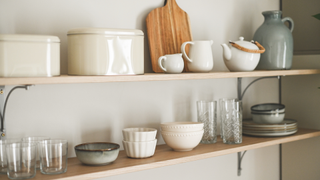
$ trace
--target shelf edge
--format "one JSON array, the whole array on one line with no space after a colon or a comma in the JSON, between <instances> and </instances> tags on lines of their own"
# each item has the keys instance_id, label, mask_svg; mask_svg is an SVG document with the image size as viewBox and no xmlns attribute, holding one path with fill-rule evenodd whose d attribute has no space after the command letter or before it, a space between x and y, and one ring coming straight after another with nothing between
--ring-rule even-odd
<instances>
[{"instance_id":1,"label":"shelf edge","mask_svg":"<svg viewBox=\"0 0 320 180\"><path fill-rule=\"evenodd\" d=\"M85 180L95 178L99 178L112 176L135 172L152 169L162 167L173 165L205 159L225 155L230 154L247 150L251 150L270 146L275 145L301 140L310 138L320 136L320 131L316 131L310 133L298 135L299 136L288 136L283 138L277 139L270 141L251 144L245 145L241 145L241 144L237 147L233 148L229 150L223 150L194 155L186 157L182 157L163 161L149 163L116 169L108 170L101 172L96 172L88 174L69 177L61 178L61 180Z\"/></svg>"}]
</instances>

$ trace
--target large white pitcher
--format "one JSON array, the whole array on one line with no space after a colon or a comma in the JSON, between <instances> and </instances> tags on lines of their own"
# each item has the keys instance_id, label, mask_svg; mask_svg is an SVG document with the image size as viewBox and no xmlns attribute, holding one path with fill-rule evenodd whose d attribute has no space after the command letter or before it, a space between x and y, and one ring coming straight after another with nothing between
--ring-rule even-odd
<instances>
[{"instance_id":1,"label":"large white pitcher","mask_svg":"<svg viewBox=\"0 0 320 180\"><path fill-rule=\"evenodd\" d=\"M212 39L208 41L188 41L183 43L181 47L181 51L183 55L187 60L187 66L190 71L195 72L208 72L212 69L214 64L213 62L212 49L211 47L213 43ZM189 57L186 53L185 48L187 44L190 44Z\"/></svg>"}]
</instances>

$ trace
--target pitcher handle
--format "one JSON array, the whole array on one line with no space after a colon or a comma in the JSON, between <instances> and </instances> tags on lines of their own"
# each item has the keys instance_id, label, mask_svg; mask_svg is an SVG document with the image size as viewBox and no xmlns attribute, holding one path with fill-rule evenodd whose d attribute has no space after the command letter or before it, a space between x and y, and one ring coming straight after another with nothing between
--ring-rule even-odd
<instances>
[{"instance_id":1,"label":"pitcher handle","mask_svg":"<svg viewBox=\"0 0 320 180\"><path fill-rule=\"evenodd\" d=\"M184 42L181 47L181 51L183 55L184 59L185 58L190 62L192 62L192 60L188 57L186 53L185 48L187 44L193 45L194 43L190 41L186 41L188 42Z\"/></svg>"},{"instance_id":2,"label":"pitcher handle","mask_svg":"<svg viewBox=\"0 0 320 180\"><path fill-rule=\"evenodd\" d=\"M289 17L286 17L282 19L282 21L284 24L287 20L289 23L289 28L291 32L292 32L294 28L294 24L293 20Z\"/></svg>"},{"instance_id":3,"label":"pitcher handle","mask_svg":"<svg viewBox=\"0 0 320 180\"><path fill-rule=\"evenodd\" d=\"M163 67L162 62L162 61L167 59L167 57L165 56L161 56L158 60L158 64L160 67L164 72L167 72L166 68Z\"/></svg>"}]
</instances>

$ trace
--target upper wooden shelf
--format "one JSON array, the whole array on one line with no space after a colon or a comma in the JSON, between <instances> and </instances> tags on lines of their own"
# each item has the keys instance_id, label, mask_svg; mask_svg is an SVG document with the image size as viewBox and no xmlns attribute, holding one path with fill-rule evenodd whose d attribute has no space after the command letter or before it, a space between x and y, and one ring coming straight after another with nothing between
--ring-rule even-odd
<instances>
[{"instance_id":1,"label":"upper wooden shelf","mask_svg":"<svg viewBox=\"0 0 320 180\"><path fill-rule=\"evenodd\" d=\"M0 85L10 85L43 84L60 84L83 83L94 83L117 82L124 82L147 81L157 81L180 80L205 79L224 78L250 77L280 76L295 75L301 75L320 74L320 69L296 69L294 70L275 70L271 71L265 70L246 72L221 72L199 73L187 73L175 74L153 73L146 73L143 75L124 75L92 76L73 76L63 75L55 77L37 77L15 78L0 78Z\"/></svg>"},{"instance_id":2,"label":"upper wooden shelf","mask_svg":"<svg viewBox=\"0 0 320 180\"><path fill-rule=\"evenodd\" d=\"M82 164L75 158L70 158L68 161L68 169L66 173L55 175L45 175L37 171L37 175L32 179L39 180L47 179L78 180L82 180L93 179L133 172L177 164L214 157L238 152L275 145L320 136L320 130L303 129L299 129L297 133L293 135L282 137L257 137L243 136L243 143L235 145L222 144L220 137L217 143L213 144L199 144L194 150L187 152L176 152L166 145L158 145L155 153L153 157L142 159L133 159L127 157L124 151L120 151L118 158L112 164L101 166L87 166ZM0 175L0 179L4 180L9 178L5 175Z\"/></svg>"}]
</instances>

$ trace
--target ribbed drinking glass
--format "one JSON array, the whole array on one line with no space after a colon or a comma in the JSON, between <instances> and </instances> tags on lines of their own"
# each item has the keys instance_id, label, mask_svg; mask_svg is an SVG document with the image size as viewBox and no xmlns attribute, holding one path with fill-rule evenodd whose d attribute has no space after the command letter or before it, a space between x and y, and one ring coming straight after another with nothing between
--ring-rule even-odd
<instances>
[{"instance_id":1,"label":"ribbed drinking glass","mask_svg":"<svg viewBox=\"0 0 320 180\"><path fill-rule=\"evenodd\" d=\"M214 143L216 143L217 139L217 102L215 101L197 101L197 114L198 122L200 122L204 123L204 132L203 137L201 141L201 143L209 144Z\"/></svg>"}]
</instances>

